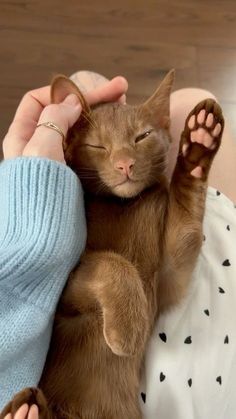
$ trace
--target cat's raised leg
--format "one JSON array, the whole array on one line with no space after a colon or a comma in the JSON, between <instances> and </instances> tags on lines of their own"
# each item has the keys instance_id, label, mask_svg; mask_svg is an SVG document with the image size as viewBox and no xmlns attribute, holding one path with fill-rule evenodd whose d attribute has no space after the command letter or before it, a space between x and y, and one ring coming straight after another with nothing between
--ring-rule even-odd
<instances>
[{"instance_id":1,"label":"cat's raised leg","mask_svg":"<svg viewBox=\"0 0 236 419\"><path fill-rule=\"evenodd\" d=\"M4 419L6 415L11 414L11 418L13 418L18 409L26 403L29 407L36 405L38 409L39 415L39 419L52 419L53 417L48 407L47 402L41 390L37 388L27 388L16 394L13 398L4 408L0 414L0 419Z\"/></svg>"},{"instance_id":2,"label":"cat's raised leg","mask_svg":"<svg viewBox=\"0 0 236 419\"><path fill-rule=\"evenodd\" d=\"M131 356L140 351L144 348L149 329L148 323L147 303L141 280L135 267L123 257L112 252L88 252L82 257L80 266L72 275L64 292L60 304L66 312L73 310L73 313L84 314L97 310L102 311L103 325L103 333L106 343L115 354L121 356Z\"/></svg>"},{"instance_id":3,"label":"cat's raised leg","mask_svg":"<svg viewBox=\"0 0 236 419\"><path fill-rule=\"evenodd\" d=\"M202 224L204 213L208 174L215 155L220 146L224 125L224 121L220 106L212 99L206 99L198 104L192 111L187 118L181 138L179 152L175 169L171 180L167 221L166 227L165 248L166 262L169 267L169 274L164 276L166 280L161 281L159 290L161 293L160 301L162 310L171 304L176 302L183 296L192 273L202 242Z\"/></svg>"}]
</instances>

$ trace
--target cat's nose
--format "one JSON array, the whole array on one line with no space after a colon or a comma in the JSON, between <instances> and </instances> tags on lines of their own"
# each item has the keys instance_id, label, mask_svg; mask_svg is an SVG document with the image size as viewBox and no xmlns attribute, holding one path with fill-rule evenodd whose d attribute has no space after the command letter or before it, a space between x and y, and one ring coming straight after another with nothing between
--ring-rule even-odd
<instances>
[{"instance_id":1,"label":"cat's nose","mask_svg":"<svg viewBox=\"0 0 236 419\"><path fill-rule=\"evenodd\" d=\"M118 160L115 164L115 168L121 172L122 173L127 175L128 176L130 175L135 162L135 160L131 158L127 159L122 159Z\"/></svg>"}]
</instances>

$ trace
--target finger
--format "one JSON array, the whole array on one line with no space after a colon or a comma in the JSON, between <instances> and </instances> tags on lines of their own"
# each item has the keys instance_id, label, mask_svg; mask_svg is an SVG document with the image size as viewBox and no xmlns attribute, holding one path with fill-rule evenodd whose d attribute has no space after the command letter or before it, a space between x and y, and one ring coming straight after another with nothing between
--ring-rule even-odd
<instances>
[{"instance_id":1,"label":"finger","mask_svg":"<svg viewBox=\"0 0 236 419\"><path fill-rule=\"evenodd\" d=\"M29 405L25 403L25 404L22 405L17 411L14 416L14 419L25 419L27 416L29 409Z\"/></svg>"},{"instance_id":2,"label":"finger","mask_svg":"<svg viewBox=\"0 0 236 419\"><path fill-rule=\"evenodd\" d=\"M29 140L33 134L36 128L37 123L33 121L29 121L22 119L18 119L13 122L9 128L8 132L5 137L2 144L3 150L3 154L4 158L12 158L16 157L21 156L24 148Z\"/></svg>"},{"instance_id":3,"label":"finger","mask_svg":"<svg viewBox=\"0 0 236 419\"><path fill-rule=\"evenodd\" d=\"M33 121L37 122L42 111L44 107L48 106L50 103L50 86L47 86L27 92L22 99L15 114L14 120L15 119L28 118Z\"/></svg>"},{"instance_id":4,"label":"finger","mask_svg":"<svg viewBox=\"0 0 236 419\"><path fill-rule=\"evenodd\" d=\"M47 106L50 102L50 86L46 86L29 92L25 94L19 105L14 117L13 121L3 141L3 152L4 158L9 158L14 157L21 156L24 148L34 132L40 115L45 106Z\"/></svg>"},{"instance_id":5,"label":"finger","mask_svg":"<svg viewBox=\"0 0 236 419\"><path fill-rule=\"evenodd\" d=\"M123 77L119 76L117 76L110 81L101 86L100 86L86 94L85 97L89 104L92 105L102 102L116 101L117 100L124 94L127 92L128 88L128 84L127 80Z\"/></svg>"},{"instance_id":6,"label":"finger","mask_svg":"<svg viewBox=\"0 0 236 419\"><path fill-rule=\"evenodd\" d=\"M60 133L41 124L35 131L32 137L26 146L23 151L23 156L34 156L43 157L59 161L65 164L62 142L62 137ZM57 126L63 133L65 137L68 130L76 121L78 119L81 112L81 106L76 95L70 94L61 104L52 104L44 108L37 123L42 124L46 122L51 122Z\"/></svg>"},{"instance_id":7,"label":"finger","mask_svg":"<svg viewBox=\"0 0 236 419\"><path fill-rule=\"evenodd\" d=\"M6 419L12 419L12 415L13 414L9 413L3 418Z\"/></svg>"},{"instance_id":8,"label":"finger","mask_svg":"<svg viewBox=\"0 0 236 419\"><path fill-rule=\"evenodd\" d=\"M29 410L27 419L38 419L39 415L39 410L37 405L33 404L30 408Z\"/></svg>"}]
</instances>

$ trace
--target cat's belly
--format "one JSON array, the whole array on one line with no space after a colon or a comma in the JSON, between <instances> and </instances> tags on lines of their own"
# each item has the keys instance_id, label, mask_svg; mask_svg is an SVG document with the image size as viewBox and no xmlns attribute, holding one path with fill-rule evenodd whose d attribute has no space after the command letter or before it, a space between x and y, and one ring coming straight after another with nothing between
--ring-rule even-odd
<instances>
[{"instance_id":1,"label":"cat's belly","mask_svg":"<svg viewBox=\"0 0 236 419\"><path fill-rule=\"evenodd\" d=\"M115 203L108 205L106 201L98 202L91 202L86 204L88 233L87 244L87 249L98 251L113 251L123 256L136 265L142 266L147 264L151 265L150 273L157 269L160 261L164 239L164 231L165 217L167 205L167 196L164 192L157 197L155 189L148 195L131 205L122 206Z\"/></svg>"},{"instance_id":2,"label":"cat's belly","mask_svg":"<svg viewBox=\"0 0 236 419\"><path fill-rule=\"evenodd\" d=\"M112 251L121 255L131 262L140 270L144 269L147 275L151 275L151 273L159 268L159 263L161 259L163 240L161 232L163 228L159 226L157 220L153 223L147 219L139 222L135 220L118 220L114 222L108 219L99 221L99 225L97 222L90 222L88 227L87 250L100 251Z\"/></svg>"},{"instance_id":3,"label":"cat's belly","mask_svg":"<svg viewBox=\"0 0 236 419\"><path fill-rule=\"evenodd\" d=\"M156 271L160 270L161 258L162 251L160 247L157 234L150 234L148 238L144 236L137 237L137 231L135 235L126 237L125 235L115 238L104 234L100 236L100 238L95 241L93 235L92 239L88 238L86 250L91 251L111 251L122 256L133 264L138 270L142 277L151 280Z\"/></svg>"}]
</instances>

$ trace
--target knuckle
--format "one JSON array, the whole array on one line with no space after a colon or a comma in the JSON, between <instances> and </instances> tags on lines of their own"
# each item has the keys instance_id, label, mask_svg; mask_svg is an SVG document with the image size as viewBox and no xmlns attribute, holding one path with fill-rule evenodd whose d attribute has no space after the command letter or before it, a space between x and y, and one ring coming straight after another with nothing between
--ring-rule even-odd
<instances>
[{"instance_id":1,"label":"knuckle","mask_svg":"<svg viewBox=\"0 0 236 419\"><path fill-rule=\"evenodd\" d=\"M58 110L59 108L57 104L50 104L46 106L42 112L43 113L48 113L53 114L58 113Z\"/></svg>"},{"instance_id":2,"label":"knuckle","mask_svg":"<svg viewBox=\"0 0 236 419\"><path fill-rule=\"evenodd\" d=\"M52 119L53 121L57 121L59 120L63 122L66 118L64 113L62 111L61 107L57 104L50 104L44 108L41 114L40 119Z\"/></svg>"},{"instance_id":3,"label":"knuckle","mask_svg":"<svg viewBox=\"0 0 236 419\"><path fill-rule=\"evenodd\" d=\"M31 98L33 94L33 90L30 90L26 92L23 96L22 100L24 101L28 99L30 96Z\"/></svg>"}]
</instances>

